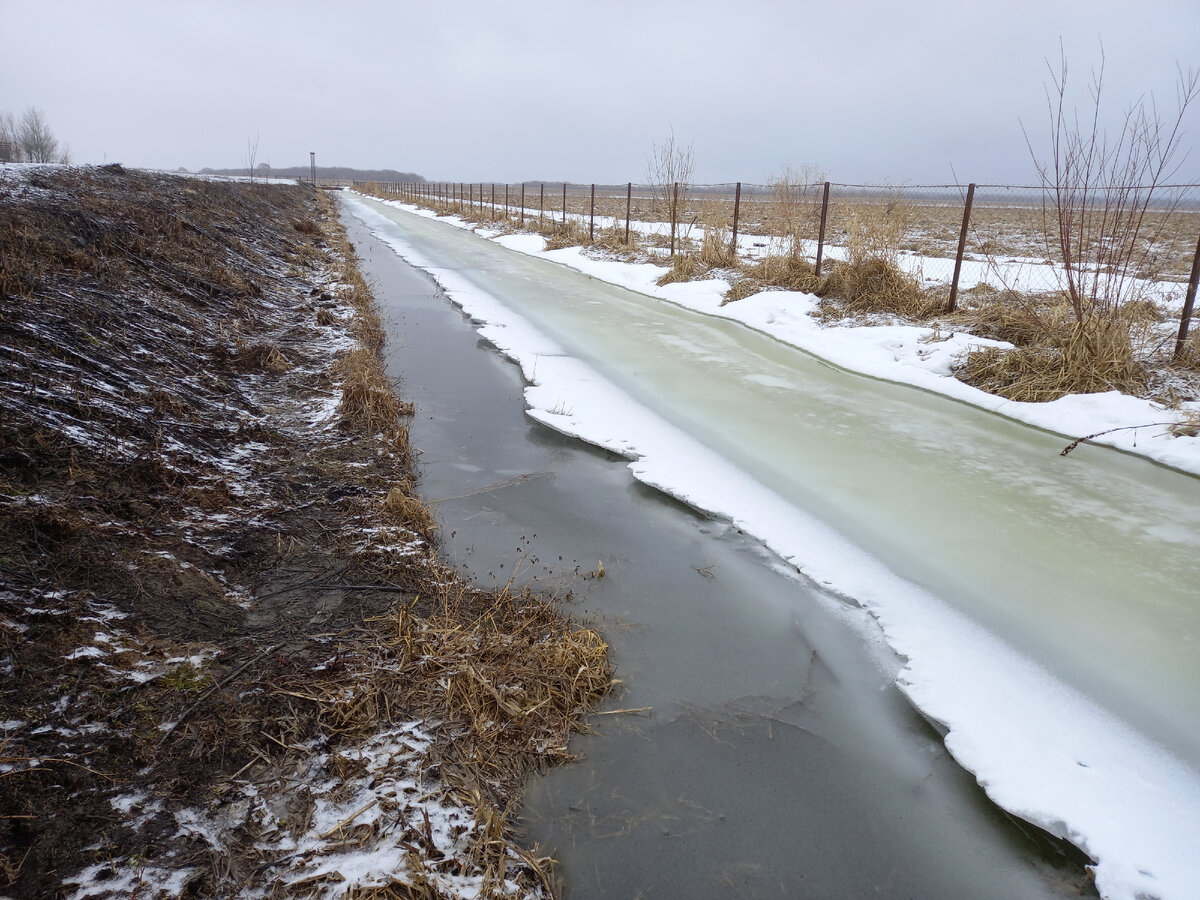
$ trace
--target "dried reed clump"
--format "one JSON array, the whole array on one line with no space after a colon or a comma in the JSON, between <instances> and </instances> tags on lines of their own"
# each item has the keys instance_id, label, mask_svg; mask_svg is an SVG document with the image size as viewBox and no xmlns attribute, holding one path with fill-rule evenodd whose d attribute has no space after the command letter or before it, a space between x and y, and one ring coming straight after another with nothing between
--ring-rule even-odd
<instances>
[{"instance_id":1,"label":"dried reed clump","mask_svg":"<svg viewBox=\"0 0 1200 900\"><path fill-rule=\"evenodd\" d=\"M395 395L392 384L385 376L378 353L364 347L349 352L333 366L334 374L342 380L342 393L339 409L344 423L370 431L381 430L388 431L397 427L399 417L412 414L412 406L399 400Z\"/></svg>"},{"instance_id":2,"label":"dried reed clump","mask_svg":"<svg viewBox=\"0 0 1200 900\"><path fill-rule=\"evenodd\" d=\"M634 228L629 229L627 238L624 219L619 216L613 216L609 225L598 230L593 245L598 246L615 253L633 256L637 253L640 247L640 233Z\"/></svg>"},{"instance_id":3,"label":"dried reed clump","mask_svg":"<svg viewBox=\"0 0 1200 900\"><path fill-rule=\"evenodd\" d=\"M416 492L412 482L406 479L391 488L382 503L386 514L398 523L407 527L424 537L427 541L432 542L437 530L437 523L430 509Z\"/></svg>"},{"instance_id":4,"label":"dried reed clump","mask_svg":"<svg viewBox=\"0 0 1200 900\"><path fill-rule=\"evenodd\" d=\"M292 364L274 344L263 342L248 344L238 342L235 361L240 369L267 372L273 374L282 374L291 370Z\"/></svg>"},{"instance_id":5,"label":"dried reed clump","mask_svg":"<svg viewBox=\"0 0 1200 900\"><path fill-rule=\"evenodd\" d=\"M705 224L698 254L701 261L710 268L716 268L736 266L738 258L731 245L732 235L731 229L726 225L716 222Z\"/></svg>"},{"instance_id":6,"label":"dried reed clump","mask_svg":"<svg viewBox=\"0 0 1200 900\"><path fill-rule=\"evenodd\" d=\"M743 276L734 281L722 297L721 306L738 301L762 291L769 286L753 277Z\"/></svg>"},{"instance_id":7,"label":"dried reed clump","mask_svg":"<svg viewBox=\"0 0 1200 900\"><path fill-rule=\"evenodd\" d=\"M978 336L1009 342L1019 347L1033 346L1045 343L1046 335L1063 331L1072 317L1070 307L1062 293L1054 292L1024 294L1011 290L997 290L986 285L981 285L962 294L966 300L949 319L961 323L965 329Z\"/></svg>"},{"instance_id":8,"label":"dried reed clump","mask_svg":"<svg viewBox=\"0 0 1200 900\"><path fill-rule=\"evenodd\" d=\"M917 278L899 267L899 253L913 224L914 206L897 194L885 202L860 203L851 208L847 233L847 260L835 263L818 292L823 298L839 301L840 309L827 307L826 316L841 313L891 313L910 318L925 318L941 311L943 300L926 294Z\"/></svg>"},{"instance_id":9,"label":"dried reed clump","mask_svg":"<svg viewBox=\"0 0 1200 900\"><path fill-rule=\"evenodd\" d=\"M673 283L686 282L699 279L709 271L711 266L705 263L698 255L689 253L680 253L675 256L669 270L657 279L656 284L663 286Z\"/></svg>"},{"instance_id":10,"label":"dried reed clump","mask_svg":"<svg viewBox=\"0 0 1200 900\"><path fill-rule=\"evenodd\" d=\"M740 267L741 277L733 283L722 299L722 305L743 299L767 288L775 288L810 293L819 293L823 281L816 276L814 266L799 256L771 254Z\"/></svg>"},{"instance_id":11,"label":"dried reed clump","mask_svg":"<svg viewBox=\"0 0 1200 900\"><path fill-rule=\"evenodd\" d=\"M504 589L488 594L452 584L440 610L426 618L405 607L386 623L388 669L376 673L374 704L401 703L406 709L459 724L454 745L459 762L486 777L519 786L532 767L568 760L567 742L571 733L583 729L582 716L611 688L612 678L605 642L595 630L574 623L548 599ZM345 709L339 731L358 719L353 710ZM363 727L373 727L374 721L363 721Z\"/></svg>"},{"instance_id":12,"label":"dried reed clump","mask_svg":"<svg viewBox=\"0 0 1200 900\"><path fill-rule=\"evenodd\" d=\"M1179 420L1168 427L1168 431L1175 437L1195 437L1200 436L1200 410L1181 411Z\"/></svg>"},{"instance_id":13,"label":"dried reed clump","mask_svg":"<svg viewBox=\"0 0 1200 900\"><path fill-rule=\"evenodd\" d=\"M535 229L546 238L545 250L552 250L585 245L589 242L587 229L580 221L569 216L566 222L551 220L543 220L540 225L536 225Z\"/></svg>"},{"instance_id":14,"label":"dried reed clump","mask_svg":"<svg viewBox=\"0 0 1200 900\"><path fill-rule=\"evenodd\" d=\"M944 306L944 300L926 294L916 278L900 269L895 262L879 256L867 256L834 264L819 289L820 296L841 301L843 312L858 313L892 313L911 318L924 318L939 312Z\"/></svg>"},{"instance_id":15,"label":"dried reed clump","mask_svg":"<svg viewBox=\"0 0 1200 900\"><path fill-rule=\"evenodd\" d=\"M1064 327L1043 331L1035 344L1011 349L989 348L972 351L955 371L960 379L984 390L1016 401L1047 402L1069 394L1116 390L1135 395L1144 392L1148 384L1148 370L1136 356L1130 323L1118 317L1093 315L1081 321L1069 320Z\"/></svg>"},{"instance_id":16,"label":"dried reed clump","mask_svg":"<svg viewBox=\"0 0 1200 900\"><path fill-rule=\"evenodd\" d=\"M299 233L309 237L317 237L321 235L321 227L312 217L293 220L292 227Z\"/></svg>"},{"instance_id":17,"label":"dried reed clump","mask_svg":"<svg viewBox=\"0 0 1200 900\"><path fill-rule=\"evenodd\" d=\"M484 897L503 883L509 862L520 859L537 888L550 888L549 861L519 847L514 839L513 807L501 798L517 796L531 771L571 759L566 747L571 733L584 731L583 716L613 685L605 642L596 631L572 622L553 602L527 593L483 592L464 586L451 572L434 563L428 583L441 586L430 615L417 613L415 603L373 620L377 641L367 660L344 674L335 674L318 694L321 723L327 733L350 743L375 733L388 722L416 717L438 724L439 741L431 748L429 764L437 767L439 777L470 808L481 827L468 833L469 861L483 871ZM361 896L409 896L400 885L390 885L385 893ZM412 860L414 871L422 871L422 860ZM430 896L420 890L410 896Z\"/></svg>"}]
</instances>

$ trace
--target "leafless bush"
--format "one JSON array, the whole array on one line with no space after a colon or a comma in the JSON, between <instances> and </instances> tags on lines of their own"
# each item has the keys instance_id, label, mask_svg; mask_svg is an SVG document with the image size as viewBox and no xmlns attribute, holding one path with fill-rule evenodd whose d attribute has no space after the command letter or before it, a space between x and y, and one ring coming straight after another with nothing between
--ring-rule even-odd
<instances>
[{"instance_id":1,"label":"leafless bush","mask_svg":"<svg viewBox=\"0 0 1200 900\"><path fill-rule=\"evenodd\" d=\"M1160 198L1161 187L1176 170L1184 113L1200 93L1200 71L1179 72L1175 117L1162 119L1153 98L1140 100L1126 111L1115 139L1109 136L1102 123L1103 53L1098 67L1093 69L1087 118L1081 123L1077 111L1068 108L1066 55L1062 51L1057 71L1048 64L1051 82L1047 87L1047 103L1050 119L1050 157L1040 159L1026 132L1026 140L1043 185L1043 227L1048 245L1057 248L1062 263L1061 278L1077 322L1092 314L1111 315L1127 302L1137 299L1141 288L1138 275L1147 273L1150 249L1180 198Z\"/></svg>"},{"instance_id":2,"label":"leafless bush","mask_svg":"<svg viewBox=\"0 0 1200 900\"><path fill-rule=\"evenodd\" d=\"M672 129L663 143L653 145L651 154L647 162L647 179L657 208L663 211L670 222L671 234L671 255L676 253L676 234L681 210L686 204L694 173L694 160L692 144L685 146L678 144Z\"/></svg>"}]
</instances>

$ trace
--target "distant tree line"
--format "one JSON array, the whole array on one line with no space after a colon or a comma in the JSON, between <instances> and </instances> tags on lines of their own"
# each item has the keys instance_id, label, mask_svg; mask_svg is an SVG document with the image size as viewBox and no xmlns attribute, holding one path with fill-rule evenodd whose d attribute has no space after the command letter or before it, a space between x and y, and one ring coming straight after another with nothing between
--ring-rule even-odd
<instances>
[{"instance_id":1,"label":"distant tree line","mask_svg":"<svg viewBox=\"0 0 1200 900\"><path fill-rule=\"evenodd\" d=\"M318 165L317 176L323 179L393 182L426 182L425 177L416 174L387 169L381 170L364 170L346 167ZM256 177L268 174L274 178L283 178L308 179L311 174L310 166L270 167L264 162L251 167ZM247 167L218 169L207 167L199 170L199 174L230 176L246 176Z\"/></svg>"},{"instance_id":2,"label":"distant tree line","mask_svg":"<svg viewBox=\"0 0 1200 900\"><path fill-rule=\"evenodd\" d=\"M69 148L59 142L53 133L40 109L30 106L19 119L10 112L0 113L0 162L65 163L70 163Z\"/></svg>"}]
</instances>

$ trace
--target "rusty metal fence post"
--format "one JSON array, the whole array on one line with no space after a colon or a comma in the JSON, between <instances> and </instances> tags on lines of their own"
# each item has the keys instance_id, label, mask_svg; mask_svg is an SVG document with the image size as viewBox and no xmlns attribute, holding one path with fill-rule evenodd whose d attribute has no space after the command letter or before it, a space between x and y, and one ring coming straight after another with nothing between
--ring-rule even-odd
<instances>
[{"instance_id":1,"label":"rusty metal fence post","mask_svg":"<svg viewBox=\"0 0 1200 900\"><path fill-rule=\"evenodd\" d=\"M828 206L830 191L830 184L827 180L824 184L819 228L818 243L814 272L816 278L820 277L823 258L824 241L826 230Z\"/></svg>"},{"instance_id":2,"label":"rusty metal fence post","mask_svg":"<svg viewBox=\"0 0 1200 900\"><path fill-rule=\"evenodd\" d=\"M974 195L976 183L969 183L965 200L964 211L956 254L956 258L947 308L946 312L951 313L955 311L959 281Z\"/></svg>"},{"instance_id":3,"label":"rusty metal fence post","mask_svg":"<svg viewBox=\"0 0 1200 900\"><path fill-rule=\"evenodd\" d=\"M738 252L738 232L740 209L740 203L742 183L739 180L736 185L733 216L732 231L732 237L730 250L736 260Z\"/></svg>"},{"instance_id":4,"label":"rusty metal fence post","mask_svg":"<svg viewBox=\"0 0 1200 900\"><path fill-rule=\"evenodd\" d=\"M632 184L630 181L627 185L627 202L625 228L625 244L629 243L631 205L632 188Z\"/></svg>"},{"instance_id":5,"label":"rusty metal fence post","mask_svg":"<svg viewBox=\"0 0 1200 900\"><path fill-rule=\"evenodd\" d=\"M1181 317L1178 335L1174 351L1173 358L1178 359L1182 354L1187 339L1200 277L1200 239L1198 239L1196 252L1194 257Z\"/></svg>"},{"instance_id":6,"label":"rusty metal fence post","mask_svg":"<svg viewBox=\"0 0 1200 900\"><path fill-rule=\"evenodd\" d=\"M673 191L673 197L670 209L670 214L671 220L670 225L671 229L670 240L670 254L673 259L676 252L676 224L678 212L679 182L674 182Z\"/></svg>"},{"instance_id":7,"label":"rusty metal fence post","mask_svg":"<svg viewBox=\"0 0 1200 900\"><path fill-rule=\"evenodd\" d=\"M594 182L591 186L590 216L589 227L589 241L594 241L594 235L595 203L595 185Z\"/></svg>"}]
</instances>

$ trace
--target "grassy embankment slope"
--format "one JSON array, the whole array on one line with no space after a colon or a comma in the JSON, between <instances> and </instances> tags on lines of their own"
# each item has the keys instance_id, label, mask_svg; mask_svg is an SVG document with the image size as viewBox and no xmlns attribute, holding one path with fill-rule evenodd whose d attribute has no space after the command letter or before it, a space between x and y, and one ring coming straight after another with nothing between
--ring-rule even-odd
<instances>
[{"instance_id":1,"label":"grassy embankment slope","mask_svg":"<svg viewBox=\"0 0 1200 900\"><path fill-rule=\"evenodd\" d=\"M435 519L417 495L403 404L382 372L383 329L331 201L312 188L221 183L112 168L9 171L0 179L0 755L0 892L18 896L192 896L326 896L438 896L546 893L547 866L512 840L510 809L532 767L566 759L568 736L611 682L604 643L541 597L474 589L437 560Z\"/></svg>"}]
</instances>

